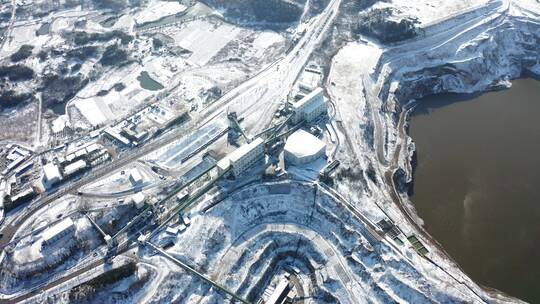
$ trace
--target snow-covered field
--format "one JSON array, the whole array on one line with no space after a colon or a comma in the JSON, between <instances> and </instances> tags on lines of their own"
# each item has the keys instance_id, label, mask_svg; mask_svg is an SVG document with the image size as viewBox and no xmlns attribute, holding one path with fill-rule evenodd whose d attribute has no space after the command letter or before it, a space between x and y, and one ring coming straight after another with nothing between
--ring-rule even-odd
<instances>
[{"instance_id":1,"label":"snow-covered field","mask_svg":"<svg viewBox=\"0 0 540 304\"><path fill-rule=\"evenodd\" d=\"M173 37L179 46L192 52L193 53L189 58L190 63L200 66L204 65L220 50L230 41L233 40L240 31L240 28L226 24L215 25L203 20L196 20L189 23L179 31L175 33Z\"/></svg>"},{"instance_id":2,"label":"snow-covered field","mask_svg":"<svg viewBox=\"0 0 540 304\"><path fill-rule=\"evenodd\" d=\"M165 1L153 0L142 10L134 16L135 21L140 24L157 20L163 17L180 13L186 11L186 6L185 6L178 2L170 1Z\"/></svg>"}]
</instances>

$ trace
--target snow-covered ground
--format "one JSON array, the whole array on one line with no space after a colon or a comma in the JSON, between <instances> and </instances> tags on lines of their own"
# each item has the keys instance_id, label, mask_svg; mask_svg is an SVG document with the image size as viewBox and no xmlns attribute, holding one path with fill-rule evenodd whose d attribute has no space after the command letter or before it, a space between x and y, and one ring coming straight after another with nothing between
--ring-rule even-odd
<instances>
[{"instance_id":1,"label":"snow-covered ground","mask_svg":"<svg viewBox=\"0 0 540 304\"><path fill-rule=\"evenodd\" d=\"M166 1L152 0L147 6L134 16L135 20L138 24L141 24L157 20L166 16L172 15L184 12L186 10L186 6L185 6L179 2L170 1Z\"/></svg>"},{"instance_id":2,"label":"snow-covered ground","mask_svg":"<svg viewBox=\"0 0 540 304\"><path fill-rule=\"evenodd\" d=\"M463 285L457 283L449 276L419 256L408 246L397 247L386 240L379 240L378 235L370 231L363 220L352 215L343 202L321 187L297 182L287 181L276 183L258 184L242 188L205 213L194 212L191 224L186 231L178 235L172 248L168 252L232 290L252 301L256 301L262 294L270 279L282 269L293 266L301 270L299 278L310 287L308 303L321 303L337 301L344 303L357 303L367 301L372 303L405 302L480 302L479 298ZM201 299L194 290L204 287L198 279L181 276L169 275L168 280L159 287L160 293L154 293L153 302L168 302L173 301L188 302L199 298L203 303L220 302L223 296L212 293ZM167 261L153 258L153 262L172 271L177 267ZM315 287L310 281L311 276L317 278Z\"/></svg>"},{"instance_id":3,"label":"snow-covered ground","mask_svg":"<svg viewBox=\"0 0 540 304\"><path fill-rule=\"evenodd\" d=\"M121 197L127 195L136 190L139 190L156 183L158 179L152 171L147 167L139 163L134 163L121 169L121 170L87 185L81 188L81 191L86 194L93 196L116 196ZM142 179L139 183L135 183L130 179L134 170L139 173Z\"/></svg>"},{"instance_id":4,"label":"snow-covered ground","mask_svg":"<svg viewBox=\"0 0 540 304\"><path fill-rule=\"evenodd\" d=\"M214 25L204 20L196 20L189 23L179 31L175 33L173 37L179 46L194 53L189 58L189 62L196 65L201 66L205 65L210 59L240 32L240 28L227 24Z\"/></svg>"},{"instance_id":5,"label":"snow-covered ground","mask_svg":"<svg viewBox=\"0 0 540 304\"><path fill-rule=\"evenodd\" d=\"M424 29L418 38L391 46L378 45L365 39L347 44L333 59L326 87L335 115L332 130L338 158L343 163L336 177L336 190L317 185L295 181L251 184L236 191L206 213L199 209L193 210L191 226L174 238L176 243L168 252L239 294L256 302L275 274L280 276L289 265L300 269L299 278L310 296L305 302L441 302L493 302L508 300L495 298L469 279L397 206L388 177L395 169L404 168L410 178L410 154L415 147L401 128L400 107L419 95L448 91L465 92L480 91L519 75L523 70L538 71L539 6L535 0L509 1L463 0L451 1L412 1L392 0L375 5L396 8L399 16L417 16ZM139 42L138 63L108 71L81 91L67 107L79 111L91 125L99 125L123 116L154 97L155 93L141 89L136 77L144 70L185 101L202 108L211 89L215 87L226 90L247 77L251 72L245 63L224 62L247 53L249 58L263 56L276 45L283 45L286 38L272 31L255 34L232 24L197 19L175 29L163 30L178 44L194 53L180 58L152 52L151 39L142 38ZM158 278L145 289L144 299L155 302L182 302L221 303L224 298L205 283L148 250L140 249L141 259L159 270ZM252 83L249 94L235 102L231 109L247 115L243 124L252 129L262 128L289 90L289 81L283 87L280 81L296 77L296 72L285 76L269 73L272 77L254 80L269 84L265 88ZM227 125L224 116L215 118L190 137L182 138L148 155L143 159L170 168L177 168L181 160ZM19 234L37 229L76 209L80 203L64 200L37 214L21 227ZM93 192L129 188L125 177L114 174L90 185L86 190ZM179 3L151 1L150 7L171 6L171 12L160 9L141 12L139 20L153 20L182 9ZM388 218L398 225L400 243L382 235L372 224ZM284 73L289 69L301 71L311 51L293 58L268 68ZM30 245L30 236L19 245L22 251L16 262L43 260L43 255ZM291 177L313 180L324 161L307 168L290 168ZM58 18L52 25L53 39L58 38L58 31L69 28L80 13L74 17ZM429 251L426 259L417 254L405 237L416 235ZM22 37L7 48L12 52L24 41L35 38L30 32L34 24L19 28ZM78 235L89 236L90 224L84 217L77 220ZM109 89L120 81L127 87L119 92L112 90L103 98L95 96L96 92ZM116 214L106 212L100 220L109 226ZM72 116L72 126L81 126L77 116ZM103 30L91 20L89 29ZM263 105L253 102L253 98L269 101ZM407 204L411 204L404 194L397 194ZM92 208L107 204L95 201ZM436 74L443 67L445 75ZM315 49L314 41L306 42ZM131 23L126 17L123 26ZM68 123L62 118L57 124Z\"/></svg>"},{"instance_id":6,"label":"snow-covered ground","mask_svg":"<svg viewBox=\"0 0 540 304\"><path fill-rule=\"evenodd\" d=\"M78 93L76 97L69 103L68 107L75 106L92 126L102 125L108 122L127 115L135 108L142 106L159 92L143 89L138 78L142 72L145 71L155 80L165 85L169 84L177 69L181 69L183 65L183 60L171 61L171 58L164 57L152 56L145 59L141 65L130 65L124 68L118 69L105 74L98 80L88 85ZM126 87L121 91L117 91L111 88L115 83L123 83ZM108 94L104 96L96 96L96 93L102 90L109 90Z\"/></svg>"},{"instance_id":7,"label":"snow-covered ground","mask_svg":"<svg viewBox=\"0 0 540 304\"><path fill-rule=\"evenodd\" d=\"M410 181L412 175L410 163L414 146L412 139L405 134L406 116L400 113L410 100L430 94L445 92L457 92L468 93L482 91L498 85L507 85L507 80L520 76L522 72L534 71L539 59L539 46L533 42L538 41L540 30L538 19L540 6L530 1L445 1L438 6L436 1L389 1L378 5L397 8L404 15L419 16L424 30L419 37L390 46L378 45L365 39L347 44L333 59L327 84L328 93L337 108L337 118L343 120L343 126L340 130L344 136L338 158L344 160L344 164L356 166L359 161L361 171L356 175L344 170L342 174L351 175L338 185L341 194L353 200L361 199L364 203L358 207L371 218L380 217L380 209L384 210L383 218L387 217L397 224L406 235L422 235L421 240L430 252L430 258L455 277L464 282L485 299L490 298L473 283L467 276L430 238L419 225L413 224L410 219L421 225L422 221L416 216L414 208L405 193L393 193L391 173L402 168L406 174L405 180ZM394 200L400 200L405 207L400 210ZM503 299L501 295L496 295L494 301ZM421 8L435 5L431 10ZM413 263L418 270L422 264ZM502 301L519 301L513 298Z\"/></svg>"},{"instance_id":8,"label":"snow-covered ground","mask_svg":"<svg viewBox=\"0 0 540 304\"><path fill-rule=\"evenodd\" d=\"M410 17L417 18L421 25L422 26L426 26L451 17L462 12L463 10L474 9L487 3L491 0L455 0L451 1L443 0L419 1L398 0L392 0L388 1L379 1L371 7L374 8L384 8L389 7L395 9L397 14L393 15L397 18Z\"/></svg>"}]
</instances>

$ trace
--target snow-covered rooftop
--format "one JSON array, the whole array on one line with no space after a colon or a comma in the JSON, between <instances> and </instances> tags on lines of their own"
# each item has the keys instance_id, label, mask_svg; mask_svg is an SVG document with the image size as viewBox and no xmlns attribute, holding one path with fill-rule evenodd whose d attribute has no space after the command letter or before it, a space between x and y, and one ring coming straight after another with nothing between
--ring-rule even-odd
<instances>
[{"instance_id":1,"label":"snow-covered rooftop","mask_svg":"<svg viewBox=\"0 0 540 304\"><path fill-rule=\"evenodd\" d=\"M255 138L251 143L243 145L231 153L228 157L233 163L237 161L247 154L251 151L255 149L260 145L264 143L264 140L261 138Z\"/></svg>"},{"instance_id":2,"label":"snow-covered rooftop","mask_svg":"<svg viewBox=\"0 0 540 304\"><path fill-rule=\"evenodd\" d=\"M140 204L144 202L145 198L145 195L143 193L139 192L140 193L137 193L131 197L133 202L136 204Z\"/></svg>"},{"instance_id":3,"label":"snow-covered rooftop","mask_svg":"<svg viewBox=\"0 0 540 304\"><path fill-rule=\"evenodd\" d=\"M303 130L299 130L290 135L284 147L285 152L293 154L297 158L309 157L318 154L322 151L326 149L326 144L319 139L311 134Z\"/></svg>"},{"instance_id":4,"label":"snow-covered rooftop","mask_svg":"<svg viewBox=\"0 0 540 304\"><path fill-rule=\"evenodd\" d=\"M60 180L62 177L60 173L59 168L53 163L47 163L47 164L43 166L43 169L45 178L48 182L52 182Z\"/></svg>"},{"instance_id":5,"label":"snow-covered rooftop","mask_svg":"<svg viewBox=\"0 0 540 304\"><path fill-rule=\"evenodd\" d=\"M60 222L45 230L42 235L43 240L46 241L54 239L60 234L64 233L66 230L74 228L74 223L71 218L68 217Z\"/></svg>"},{"instance_id":6,"label":"snow-covered rooftop","mask_svg":"<svg viewBox=\"0 0 540 304\"><path fill-rule=\"evenodd\" d=\"M86 167L87 165L85 161L83 160L79 160L66 166L64 169L65 174L68 175L72 174Z\"/></svg>"},{"instance_id":7,"label":"snow-covered rooftop","mask_svg":"<svg viewBox=\"0 0 540 304\"><path fill-rule=\"evenodd\" d=\"M305 105L310 103L315 100L319 100L318 98L314 98L318 96L318 95L322 95L323 90L321 87L317 87L317 88L304 97L300 100L292 105L294 109L298 109L304 107Z\"/></svg>"},{"instance_id":8,"label":"snow-covered rooftop","mask_svg":"<svg viewBox=\"0 0 540 304\"><path fill-rule=\"evenodd\" d=\"M129 178L132 184L139 184L143 182L143 178L141 174L137 168L134 168L130 170L130 176Z\"/></svg>"}]
</instances>

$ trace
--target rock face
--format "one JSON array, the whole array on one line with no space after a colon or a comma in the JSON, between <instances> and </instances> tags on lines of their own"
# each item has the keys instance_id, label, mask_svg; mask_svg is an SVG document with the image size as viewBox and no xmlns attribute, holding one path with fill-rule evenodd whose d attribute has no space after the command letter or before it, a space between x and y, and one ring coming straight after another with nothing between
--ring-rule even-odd
<instances>
[{"instance_id":1,"label":"rock face","mask_svg":"<svg viewBox=\"0 0 540 304\"><path fill-rule=\"evenodd\" d=\"M417 33L415 26L417 22L416 20L410 17L396 20L392 17L394 11L390 8L386 8L382 9L374 9L366 12L359 15L358 22L355 26L354 31L357 34L361 34L376 38L380 41L384 43L401 41L407 39L415 37Z\"/></svg>"},{"instance_id":2,"label":"rock face","mask_svg":"<svg viewBox=\"0 0 540 304\"><path fill-rule=\"evenodd\" d=\"M406 73L403 76L395 96L400 100L406 100L412 97L419 97L442 92L464 92L481 91L499 83L499 81L518 77L523 73L532 69L536 64L540 50L540 37L527 31L525 27L521 27L523 21L515 19L510 19L505 21L501 27L485 32L486 36L481 36L456 50L455 57L466 57L466 60L453 63L446 63L438 66L426 67L420 70Z\"/></svg>"},{"instance_id":3,"label":"rock face","mask_svg":"<svg viewBox=\"0 0 540 304\"><path fill-rule=\"evenodd\" d=\"M349 43L334 56L328 79L328 93L336 104L337 114L344 126L340 129L352 153L342 153L337 156L346 165L358 167L366 172L371 165L375 168L373 178L365 178L367 187L360 187L358 182L346 177L338 187L343 187L342 194L349 198L363 195L365 208L377 201L384 201L385 215L402 228L423 237L433 260L449 262L445 268L456 277L467 277L422 226L422 221L416 214L407 192L412 181L414 142L406 133L407 119L406 110L410 108L411 101L428 95L448 92L463 93L474 93L509 85L509 80L519 77L525 73L538 73L540 57L540 7L537 1L521 0L517 1L488 1L466 11L460 10L448 17L431 18L420 26L416 37L396 43L379 44L361 36L358 42ZM488 302L520 301L485 291L472 282L470 287ZM347 160L351 154L357 156L354 161ZM341 18L352 25L354 20ZM373 123L373 128L367 128L369 120ZM403 15L415 13L406 10Z\"/></svg>"},{"instance_id":4,"label":"rock face","mask_svg":"<svg viewBox=\"0 0 540 304\"><path fill-rule=\"evenodd\" d=\"M385 118L387 131L390 137L400 140L396 127L402 107L412 99L418 99L428 95L450 92L455 93L471 93L509 86L508 80L537 71L540 59L540 23L537 22L539 15L523 5L532 3L527 1L517 2L496 1L479 8L423 29L424 35L404 42L389 49L382 54L370 77L376 84L376 89ZM409 151L414 151L411 138L402 138L404 146L409 146ZM388 158L393 152L393 139L386 148ZM405 161L400 164L402 168L411 168ZM407 180L411 180L412 172L407 169ZM402 161L411 157L403 155Z\"/></svg>"},{"instance_id":5,"label":"rock face","mask_svg":"<svg viewBox=\"0 0 540 304\"><path fill-rule=\"evenodd\" d=\"M501 81L516 78L529 71L533 71L538 64L540 51L540 24L533 17L537 19L538 15L510 4L500 1L482 8L479 12L472 12L425 29L424 41L429 43L429 36L436 34L445 26L451 33L453 28L457 28L456 35L448 35L448 40L439 45L411 51L419 42L406 43L383 54L376 73L372 76L377 77L380 84L385 77L385 85L380 96L383 101L391 99L405 103L411 99L444 92L468 93L481 91L500 85ZM472 19L480 23L469 25L462 25L458 22ZM389 83L393 81L399 82L398 87L390 88ZM480 16L481 12L493 13L487 17ZM468 15L475 13L474 17Z\"/></svg>"}]
</instances>

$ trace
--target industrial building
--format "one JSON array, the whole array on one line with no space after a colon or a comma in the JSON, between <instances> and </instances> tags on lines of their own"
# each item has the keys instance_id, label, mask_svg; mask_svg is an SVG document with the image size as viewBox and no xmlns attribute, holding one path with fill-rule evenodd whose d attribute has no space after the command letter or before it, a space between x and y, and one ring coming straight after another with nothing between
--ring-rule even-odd
<instances>
[{"instance_id":1,"label":"industrial building","mask_svg":"<svg viewBox=\"0 0 540 304\"><path fill-rule=\"evenodd\" d=\"M10 210L16 207L21 204L31 200L36 194L35 190L31 187L27 187L19 192L19 193L13 196L12 196L10 200L6 202L4 202L4 205L6 210Z\"/></svg>"},{"instance_id":2,"label":"industrial building","mask_svg":"<svg viewBox=\"0 0 540 304\"><path fill-rule=\"evenodd\" d=\"M74 223L70 218L66 218L46 230L42 235L43 242L42 243L42 247L49 246L57 242L61 239L69 235L72 235L75 231L75 227Z\"/></svg>"},{"instance_id":3,"label":"industrial building","mask_svg":"<svg viewBox=\"0 0 540 304\"><path fill-rule=\"evenodd\" d=\"M9 157L17 154L10 153L6 158L11 161L2 172L2 175L6 175L12 170L18 166L23 163L26 158L27 157L23 155L19 155L12 159Z\"/></svg>"},{"instance_id":4,"label":"industrial building","mask_svg":"<svg viewBox=\"0 0 540 304\"><path fill-rule=\"evenodd\" d=\"M129 179L132 185L135 186L141 185L143 182L143 178L140 172L137 168L134 168L130 170L130 172Z\"/></svg>"},{"instance_id":5,"label":"industrial building","mask_svg":"<svg viewBox=\"0 0 540 304\"><path fill-rule=\"evenodd\" d=\"M165 129L175 124L183 121L187 119L189 111L184 107L180 109L174 110L171 109L162 105L151 105L146 115L149 119L157 124L160 129Z\"/></svg>"},{"instance_id":6,"label":"industrial building","mask_svg":"<svg viewBox=\"0 0 540 304\"><path fill-rule=\"evenodd\" d=\"M96 143L92 143L94 144L91 144L86 147L85 148L86 154L90 155L99 151L102 149L102 146Z\"/></svg>"},{"instance_id":7,"label":"industrial building","mask_svg":"<svg viewBox=\"0 0 540 304\"><path fill-rule=\"evenodd\" d=\"M250 143L244 145L234 151L219 161L217 165L220 173L222 173L230 169L231 169L234 176L237 176L253 165L264 156L264 140L261 138L256 138Z\"/></svg>"},{"instance_id":8,"label":"industrial building","mask_svg":"<svg viewBox=\"0 0 540 304\"><path fill-rule=\"evenodd\" d=\"M101 145L96 143L93 143L88 145L73 152L69 153L63 157L58 157L58 161L63 167L79 159L89 159L93 158L97 155L105 151Z\"/></svg>"},{"instance_id":9,"label":"industrial building","mask_svg":"<svg viewBox=\"0 0 540 304\"><path fill-rule=\"evenodd\" d=\"M58 166L53 163L47 163L47 164L43 166L43 171L44 173L43 180L46 187L50 187L59 182L62 180L62 177L59 169Z\"/></svg>"},{"instance_id":10,"label":"industrial building","mask_svg":"<svg viewBox=\"0 0 540 304\"><path fill-rule=\"evenodd\" d=\"M316 89L320 84L322 78L322 74L319 67L313 66L312 66L305 69L304 70L299 79L298 83L299 89L305 92L310 92Z\"/></svg>"},{"instance_id":11,"label":"industrial building","mask_svg":"<svg viewBox=\"0 0 540 304\"><path fill-rule=\"evenodd\" d=\"M104 130L104 135L114 142L124 146L129 146L131 145L131 141L126 138L119 133L118 130L112 127L108 128Z\"/></svg>"},{"instance_id":12,"label":"industrial building","mask_svg":"<svg viewBox=\"0 0 540 304\"><path fill-rule=\"evenodd\" d=\"M87 163L83 160L79 160L75 162L68 165L64 168L64 175L68 176L72 175L81 171L87 167Z\"/></svg>"},{"instance_id":13,"label":"industrial building","mask_svg":"<svg viewBox=\"0 0 540 304\"><path fill-rule=\"evenodd\" d=\"M286 162L295 165L300 165L309 163L325 155L326 148L326 144L322 141L308 132L302 130L298 130L289 136L284 147L284 155Z\"/></svg>"},{"instance_id":14,"label":"industrial building","mask_svg":"<svg viewBox=\"0 0 540 304\"><path fill-rule=\"evenodd\" d=\"M15 171L15 176L19 177L32 168L34 164L31 160L30 162L25 163L17 168Z\"/></svg>"},{"instance_id":15,"label":"industrial building","mask_svg":"<svg viewBox=\"0 0 540 304\"><path fill-rule=\"evenodd\" d=\"M296 124L303 120L307 122L313 121L316 118L327 111L327 108L322 88L318 87L300 100L292 104L293 115L292 122Z\"/></svg>"},{"instance_id":16,"label":"industrial building","mask_svg":"<svg viewBox=\"0 0 540 304\"><path fill-rule=\"evenodd\" d=\"M139 192L131 197L131 199L133 203L136 207L138 209L142 208L143 207L146 200L146 198L144 194Z\"/></svg>"}]
</instances>

